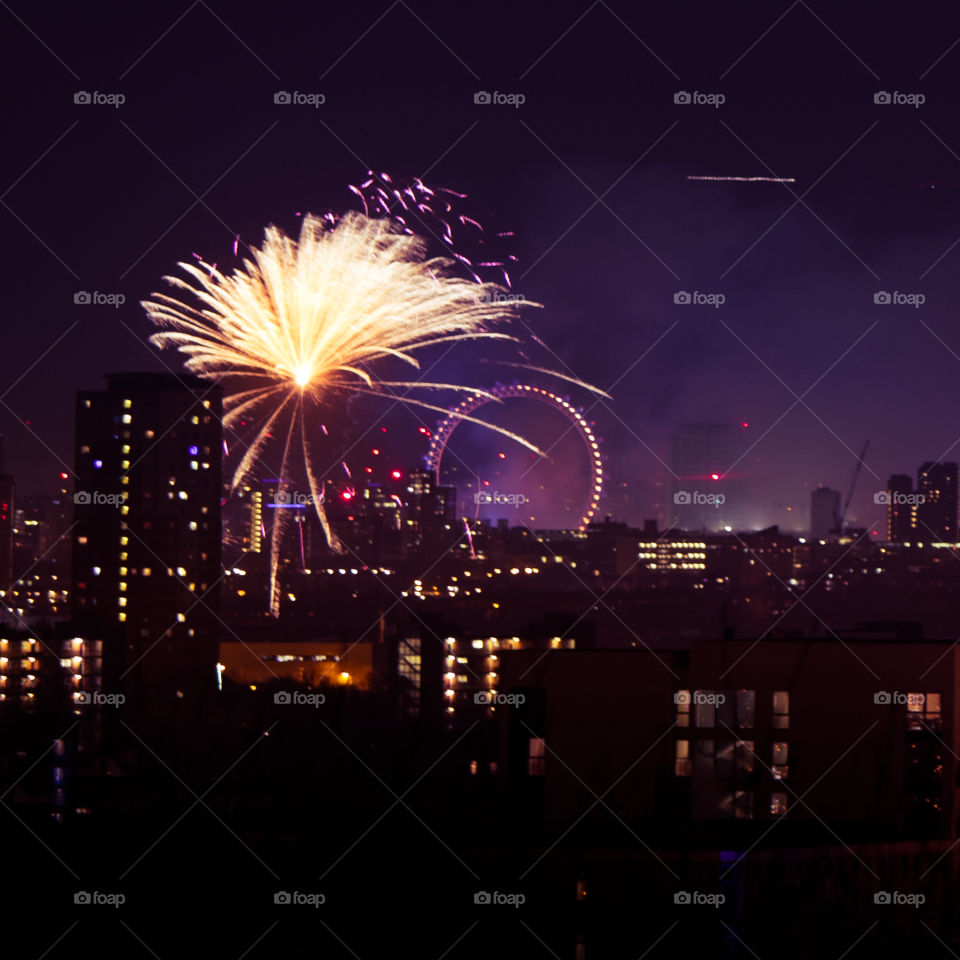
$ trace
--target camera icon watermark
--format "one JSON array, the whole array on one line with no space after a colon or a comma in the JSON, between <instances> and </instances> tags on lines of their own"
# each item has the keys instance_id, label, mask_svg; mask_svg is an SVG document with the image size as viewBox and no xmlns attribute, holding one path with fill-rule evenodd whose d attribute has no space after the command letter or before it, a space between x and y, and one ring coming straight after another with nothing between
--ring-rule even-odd
<instances>
[{"instance_id":1,"label":"camera icon watermark","mask_svg":"<svg viewBox=\"0 0 960 960\"><path fill-rule=\"evenodd\" d=\"M676 291L673 296L673 302L677 305L702 305L711 306L717 309L726 302L726 296L722 293L705 293L697 291Z\"/></svg>"},{"instance_id":2,"label":"camera icon watermark","mask_svg":"<svg viewBox=\"0 0 960 960\"><path fill-rule=\"evenodd\" d=\"M521 93L502 93L498 91L491 92L485 91L476 91L473 96L473 103L479 105L506 105L518 108L525 103L525 95Z\"/></svg>"},{"instance_id":3,"label":"camera icon watermark","mask_svg":"<svg viewBox=\"0 0 960 960\"><path fill-rule=\"evenodd\" d=\"M917 908L925 903L926 898L924 894L909 894L899 891L879 891L874 893L873 898L874 905L885 905L910 906Z\"/></svg>"},{"instance_id":4,"label":"camera icon watermark","mask_svg":"<svg viewBox=\"0 0 960 960\"><path fill-rule=\"evenodd\" d=\"M277 105L303 105L315 107L315 109L324 104L326 100L325 95L321 93L305 93L298 91L276 91L273 96L273 102Z\"/></svg>"},{"instance_id":5,"label":"camera icon watermark","mask_svg":"<svg viewBox=\"0 0 960 960\"><path fill-rule=\"evenodd\" d=\"M924 494L916 493L907 494L899 491L894 491L882 490L874 493L873 501L877 505L892 505L915 506L921 505L925 502L926 498Z\"/></svg>"},{"instance_id":6,"label":"camera icon watermark","mask_svg":"<svg viewBox=\"0 0 960 960\"><path fill-rule=\"evenodd\" d=\"M725 902L726 898L724 894L705 893L698 891L676 891L673 896L673 901L675 905L687 905L710 906L718 909Z\"/></svg>"},{"instance_id":7,"label":"camera icon watermark","mask_svg":"<svg viewBox=\"0 0 960 960\"><path fill-rule=\"evenodd\" d=\"M123 694L106 694L101 691L76 691L73 695L74 704L81 705L104 706L118 707L122 706L126 701L126 696Z\"/></svg>"},{"instance_id":8,"label":"camera icon watermark","mask_svg":"<svg viewBox=\"0 0 960 960\"><path fill-rule=\"evenodd\" d=\"M315 909L326 903L325 895L321 893L309 893L297 891L276 891L273 895L273 904L278 905L311 906Z\"/></svg>"},{"instance_id":9,"label":"camera icon watermark","mask_svg":"<svg viewBox=\"0 0 960 960\"><path fill-rule=\"evenodd\" d=\"M711 705L715 706L724 704L726 701L726 694L707 691L697 690L692 692L688 691L678 691L674 693L674 703L678 705Z\"/></svg>"},{"instance_id":10,"label":"camera icon watermark","mask_svg":"<svg viewBox=\"0 0 960 960\"><path fill-rule=\"evenodd\" d=\"M74 492L73 499L74 505L107 506L118 507L123 506L126 502L126 493L105 493L98 491L81 491Z\"/></svg>"},{"instance_id":11,"label":"camera icon watermark","mask_svg":"<svg viewBox=\"0 0 960 960\"><path fill-rule=\"evenodd\" d=\"M886 91L876 91L873 96L873 102L877 105L901 105L912 106L916 108L925 103L926 99L924 94L918 93L904 93L897 91L890 92Z\"/></svg>"},{"instance_id":12,"label":"camera icon watermark","mask_svg":"<svg viewBox=\"0 0 960 960\"><path fill-rule=\"evenodd\" d=\"M478 705L489 706L518 706L525 704L526 698L524 694L504 694L491 691L479 691L474 694L474 703Z\"/></svg>"},{"instance_id":13,"label":"camera icon watermark","mask_svg":"<svg viewBox=\"0 0 960 960\"><path fill-rule=\"evenodd\" d=\"M92 292L86 291L76 291L73 296L73 303L76 305L84 305L111 306L117 309L125 303L125 295L121 293L104 293L97 291Z\"/></svg>"},{"instance_id":14,"label":"camera icon watermark","mask_svg":"<svg viewBox=\"0 0 960 960\"><path fill-rule=\"evenodd\" d=\"M274 693L273 700L274 704L279 705L309 706L317 708L325 703L326 699L325 694L306 693L299 691L278 691Z\"/></svg>"},{"instance_id":15,"label":"camera icon watermark","mask_svg":"<svg viewBox=\"0 0 960 960\"><path fill-rule=\"evenodd\" d=\"M73 96L73 102L77 105L100 105L111 106L117 108L125 103L126 99L125 95L121 93L102 93L98 91L91 92L87 91L76 91Z\"/></svg>"},{"instance_id":16,"label":"camera icon watermark","mask_svg":"<svg viewBox=\"0 0 960 960\"><path fill-rule=\"evenodd\" d=\"M126 493L105 493L98 491L77 491L74 495L74 504L79 505L107 506L118 507L126 503Z\"/></svg>"},{"instance_id":17,"label":"camera icon watermark","mask_svg":"<svg viewBox=\"0 0 960 960\"><path fill-rule=\"evenodd\" d=\"M704 93L697 91L690 92L686 91L676 91L673 95L673 103L679 105L699 105L712 106L717 109L726 102L726 98L724 94L720 93Z\"/></svg>"},{"instance_id":18,"label":"camera icon watermark","mask_svg":"<svg viewBox=\"0 0 960 960\"><path fill-rule=\"evenodd\" d=\"M511 906L518 908L526 902L525 894L507 893L496 891L476 891L473 896L473 902L477 905L502 905Z\"/></svg>"},{"instance_id":19,"label":"camera icon watermark","mask_svg":"<svg viewBox=\"0 0 960 960\"><path fill-rule=\"evenodd\" d=\"M698 505L696 506L711 505L718 509L721 505L725 503L726 497L724 494L705 493L698 491L687 491L682 490L674 492L673 501L676 505L683 506Z\"/></svg>"},{"instance_id":20,"label":"camera icon watermark","mask_svg":"<svg viewBox=\"0 0 960 960\"><path fill-rule=\"evenodd\" d=\"M926 299L924 294L920 293L903 293L899 291L887 292L889 291L876 291L873 296L873 301L875 305L903 305L910 306L917 309L924 304Z\"/></svg>"},{"instance_id":21,"label":"camera icon watermark","mask_svg":"<svg viewBox=\"0 0 960 960\"><path fill-rule=\"evenodd\" d=\"M898 691L878 691L874 693L873 700L875 705L908 705L918 708L922 708L925 703L925 694L921 693L902 693Z\"/></svg>"},{"instance_id":22,"label":"camera icon watermark","mask_svg":"<svg viewBox=\"0 0 960 960\"><path fill-rule=\"evenodd\" d=\"M480 303L519 303L526 302L527 298L522 294L509 291L494 289L486 289L478 295L477 300Z\"/></svg>"},{"instance_id":23,"label":"camera icon watermark","mask_svg":"<svg viewBox=\"0 0 960 960\"><path fill-rule=\"evenodd\" d=\"M314 498L312 494L305 494L295 491L288 491L278 490L274 495L273 502L276 506L297 507L311 506L314 502Z\"/></svg>"},{"instance_id":24,"label":"camera icon watermark","mask_svg":"<svg viewBox=\"0 0 960 960\"><path fill-rule=\"evenodd\" d=\"M107 893L99 891L76 891L73 895L73 904L78 905L110 906L116 908L126 903L126 896L121 893Z\"/></svg>"},{"instance_id":25,"label":"camera icon watermark","mask_svg":"<svg viewBox=\"0 0 960 960\"><path fill-rule=\"evenodd\" d=\"M500 505L511 506L518 510L520 506L530 502L529 498L522 494L504 494L496 491L492 493L478 492L473 494L473 501L475 505Z\"/></svg>"}]
</instances>

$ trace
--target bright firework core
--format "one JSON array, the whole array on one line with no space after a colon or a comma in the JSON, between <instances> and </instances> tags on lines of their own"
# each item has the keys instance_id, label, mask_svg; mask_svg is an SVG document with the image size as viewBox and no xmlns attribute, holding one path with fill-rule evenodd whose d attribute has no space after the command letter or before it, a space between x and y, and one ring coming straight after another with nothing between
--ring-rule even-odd
<instances>
[{"instance_id":1,"label":"bright firework core","mask_svg":"<svg viewBox=\"0 0 960 960\"><path fill-rule=\"evenodd\" d=\"M191 280L166 276L168 284L187 295L188 303L160 293L142 304L159 331L150 340L159 347L173 347L186 355L185 366L190 372L226 381L224 428L238 440L243 453L233 473L233 489L257 469L280 478L282 493L296 485L290 478L301 477L331 548L341 549L324 511L325 476L317 474L328 432L324 423L336 400L358 395L382 397L445 414L449 407L411 397L410 390L430 390L493 397L476 387L417 379L385 380L379 373L385 362L404 365L416 376L421 366L415 354L427 347L461 341L517 338L492 331L495 324L518 317L521 307L539 305L495 296L503 288L457 275L456 261L446 257L427 258L427 241L404 232L395 222L351 212L339 220L305 216L298 242L271 225L266 231L264 244L229 275L204 262L178 264ZM276 576L286 511L280 511L271 536L271 612L279 613L280 587ZM461 419L483 425L540 454L534 445L507 429L462 414ZM253 437L236 438L235 428L249 422L254 425ZM271 449L271 460L266 460L269 439L282 440L282 451Z\"/></svg>"}]
</instances>

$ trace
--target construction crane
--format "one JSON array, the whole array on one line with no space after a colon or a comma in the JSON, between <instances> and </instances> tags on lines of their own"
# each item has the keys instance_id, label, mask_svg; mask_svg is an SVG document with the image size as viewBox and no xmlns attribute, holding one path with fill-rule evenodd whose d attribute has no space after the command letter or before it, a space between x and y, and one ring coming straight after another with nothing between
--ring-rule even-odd
<instances>
[{"instance_id":1,"label":"construction crane","mask_svg":"<svg viewBox=\"0 0 960 960\"><path fill-rule=\"evenodd\" d=\"M870 441L870 439L867 439L856 464L848 493L840 514L836 519L836 530L838 535L842 536L843 532L843 526L856 486L858 479Z\"/></svg>"}]
</instances>

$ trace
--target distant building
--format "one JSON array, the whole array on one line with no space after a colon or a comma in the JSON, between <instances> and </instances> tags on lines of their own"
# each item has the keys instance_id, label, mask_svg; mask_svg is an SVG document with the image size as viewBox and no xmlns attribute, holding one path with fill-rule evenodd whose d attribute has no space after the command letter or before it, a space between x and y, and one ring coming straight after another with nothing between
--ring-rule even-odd
<instances>
[{"instance_id":1,"label":"distant building","mask_svg":"<svg viewBox=\"0 0 960 960\"><path fill-rule=\"evenodd\" d=\"M924 462L918 471L917 491L923 498L916 508L916 535L918 539L944 542L955 542L957 538L958 496L958 466L956 462Z\"/></svg>"},{"instance_id":2,"label":"distant building","mask_svg":"<svg viewBox=\"0 0 960 960\"><path fill-rule=\"evenodd\" d=\"M892 542L910 542L916 537L917 509L914 496L912 479L909 475L900 474L889 477L887 488L888 497L887 504L887 541Z\"/></svg>"},{"instance_id":3,"label":"distant building","mask_svg":"<svg viewBox=\"0 0 960 960\"><path fill-rule=\"evenodd\" d=\"M107 389L78 393L76 441L76 489L74 503L72 613L77 634L104 640L104 688L121 684L139 700L215 685L218 642L218 585L221 575L221 434L222 394L220 388L194 377L152 373L107 375Z\"/></svg>"},{"instance_id":4,"label":"distant building","mask_svg":"<svg viewBox=\"0 0 960 960\"><path fill-rule=\"evenodd\" d=\"M689 530L719 531L727 527L738 530L744 528L745 508L745 484L737 466L743 451L742 429L729 424L711 422L683 425L674 435L671 447L671 466L672 472L670 497L666 507L666 526Z\"/></svg>"},{"instance_id":5,"label":"distant building","mask_svg":"<svg viewBox=\"0 0 960 960\"><path fill-rule=\"evenodd\" d=\"M810 534L813 539L826 539L837 527L840 519L841 505L841 492L827 487L820 486L811 492L811 515Z\"/></svg>"},{"instance_id":6,"label":"distant building","mask_svg":"<svg viewBox=\"0 0 960 960\"><path fill-rule=\"evenodd\" d=\"M15 579L14 573L15 505L14 501L15 487L14 476L5 473L5 465L3 443L3 437L0 435L0 590L7 590Z\"/></svg>"}]
</instances>

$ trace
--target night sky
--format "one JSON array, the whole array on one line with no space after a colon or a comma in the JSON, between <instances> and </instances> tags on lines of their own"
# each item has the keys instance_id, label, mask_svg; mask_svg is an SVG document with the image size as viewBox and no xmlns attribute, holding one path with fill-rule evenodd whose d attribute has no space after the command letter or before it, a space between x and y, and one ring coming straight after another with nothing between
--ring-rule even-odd
<instances>
[{"instance_id":1,"label":"night sky","mask_svg":"<svg viewBox=\"0 0 960 960\"><path fill-rule=\"evenodd\" d=\"M632 522L652 514L655 482L666 480L670 433L681 423L706 420L748 421L755 446L737 469L749 475L750 525L804 526L810 487L820 482L846 490L864 439L872 443L849 520L876 526L883 516L871 497L892 472L912 473L923 460L960 459L960 424L954 414L960 367L956 275L960 254L960 11L945 4L624 4L277 3L31 4L16 0L0 8L5 124L0 170L5 257L0 427L22 493L53 491L60 470L72 467L74 392L100 386L102 373L180 365L145 343L151 328L138 304L191 252L230 266L234 235L257 244L269 222L296 232L298 212L346 209L368 166L455 188L519 234L514 290L547 306L528 320L552 352L538 358L610 390L613 400L592 408L612 481L628 480L641 494ZM694 182L687 175L793 176L793 184ZM124 295L120 308L73 304L77 290ZM674 304L676 291L724 294L721 307ZM924 295L923 306L874 304L877 291ZM323 106L273 103L280 91L324 94ZM523 105L473 103L476 91L524 95ZM123 105L73 103L77 91L124 95ZM724 95L723 105L674 103L677 91ZM925 103L874 104L877 91L924 95ZM407 420L411 463L423 446Z\"/></svg>"}]
</instances>

